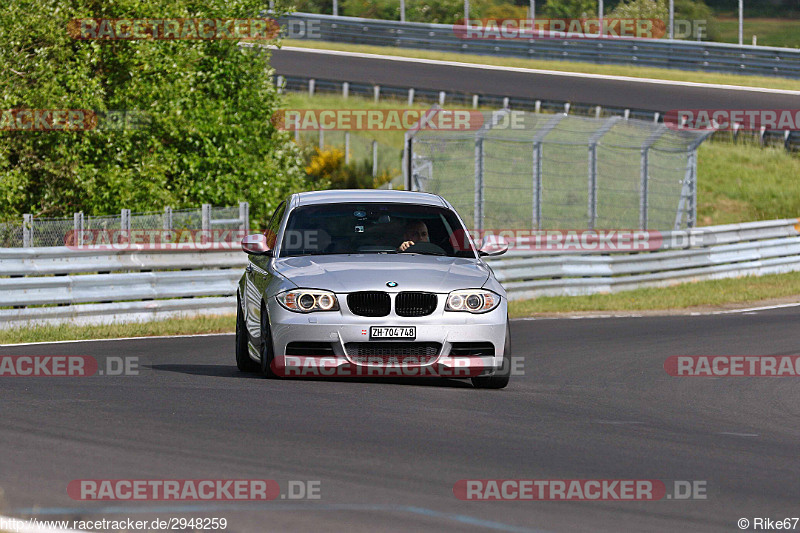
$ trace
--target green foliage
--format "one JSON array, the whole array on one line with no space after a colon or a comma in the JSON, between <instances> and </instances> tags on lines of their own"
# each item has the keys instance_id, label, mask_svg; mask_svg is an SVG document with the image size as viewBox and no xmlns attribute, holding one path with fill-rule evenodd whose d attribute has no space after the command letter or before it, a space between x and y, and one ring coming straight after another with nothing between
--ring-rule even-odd
<instances>
[{"instance_id":1,"label":"green foliage","mask_svg":"<svg viewBox=\"0 0 800 533\"><path fill-rule=\"evenodd\" d=\"M391 181L392 177L391 173L387 171L380 172L377 176L372 177L372 162L366 159L345 164L345 155L343 151L336 148L327 148L323 150L314 148L307 151L308 165L305 170L315 183L334 189L366 189L377 188Z\"/></svg>"},{"instance_id":2,"label":"green foliage","mask_svg":"<svg viewBox=\"0 0 800 533\"><path fill-rule=\"evenodd\" d=\"M140 210L195 206L203 202L231 206L240 200L249 200L255 221L264 220L284 195L306 187L301 155L287 133L279 131L269 122L280 98L270 82L269 57L261 47L240 48L235 40L147 40L125 41L74 40L67 32L68 21L79 18L244 18L257 16L264 6L259 0L114 0L16 0L0 9L0 109L83 109L104 112L120 110L140 113L146 118L138 129L98 129L87 131L0 131L0 218L18 218L23 211L43 216L62 216L80 210L95 214L117 212L123 207Z\"/></svg>"},{"instance_id":3,"label":"green foliage","mask_svg":"<svg viewBox=\"0 0 800 533\"><path fill-rule=\"evenodd\" d=\"M543 9L543 14L548 17L553 18L576 18L595 17L597 14L597 0L547 0Z\"/></svg>"},{"instance_id":4,"label":"green foliage","mask_svg":"<svg viewBox=\"0 0 800 533\"><path fill-rule=\"evenodd\" d=\"M668 20L668 7L665 0L624 0L615 7L611 14L612 17L619 18L653 19Z\"/></svg>"}]
</instances>

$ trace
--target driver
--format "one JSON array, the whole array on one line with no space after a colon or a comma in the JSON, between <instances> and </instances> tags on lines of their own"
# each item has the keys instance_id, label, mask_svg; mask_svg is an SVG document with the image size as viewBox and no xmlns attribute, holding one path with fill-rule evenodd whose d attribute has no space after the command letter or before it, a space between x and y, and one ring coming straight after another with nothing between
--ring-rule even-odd
<instances>
[{"instance_id":1,"label":"driver","mask_svg":"<svg viewBox=\"0 0 800 533\"><path fill-rule=\"evenodd\" d=\"M418 243L423 242L425 243L430 242L429 238L428 229L425 223L420 220L412 221L407 222L403 236L403 241L397 249L401 252Z\"/></svg>"}]
</instances>

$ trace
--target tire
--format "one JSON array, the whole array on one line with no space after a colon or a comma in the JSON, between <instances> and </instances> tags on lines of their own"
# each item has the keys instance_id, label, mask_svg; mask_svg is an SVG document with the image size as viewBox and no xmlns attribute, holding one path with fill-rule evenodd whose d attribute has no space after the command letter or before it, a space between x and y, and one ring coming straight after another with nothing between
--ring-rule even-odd
<instances>
[{"instance_id":1,"label":"tire","mask_svg":"<svg viewBox=\"0 0 800 533\"><path fill-rule=\"evenodd\" d=\"M506 387L509 383L511 371L511 354L510 329L507 324L506 333L506 337L504 345L503 365L501 369L491 376L475 377L471 378L472 383L474 388L481 389L501 389Z\"/></svg>"},{"instance_id":2,"label":"tire","mask_svg":"<svg viewBox=\"0 0 800 533\"><path fill-rule=\"evenodd\" d=\"M236 338L235 342L236 346L235 351L237 367L241 372L256 372L259 368L258 364L251 359L249 355L248 342L248 335L239 299L237 298Z\"/></svg>"},{"instance_id":3,"label":"tire","mask_svg":"<svg viewBox=\"0 0 800 533\"><path fill-rule=\"evenodd\" d=\"M260 356L260 370L262 375L266 378L275 379L280 377L274 373L271 364L274 358L274 350L269 322L266 309L263 305L261 311L261 342L259 350Z\"/></svg>"}]
</instances>

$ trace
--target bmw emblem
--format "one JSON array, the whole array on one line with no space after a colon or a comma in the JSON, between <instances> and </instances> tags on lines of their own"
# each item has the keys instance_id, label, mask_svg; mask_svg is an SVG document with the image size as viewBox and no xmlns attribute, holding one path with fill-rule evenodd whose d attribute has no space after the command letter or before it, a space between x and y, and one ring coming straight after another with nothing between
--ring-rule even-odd
<instances>
[{"instance_id":1,"label":"bmw emblem","mask_svg":"<svg viewBox=\"0 0 800 533\"><path fill-rule=\"evenodd\" d=\"M390 281L386 283L387 287L397 287L398 283L393 281Z\"/></svg>"}]
</instances>

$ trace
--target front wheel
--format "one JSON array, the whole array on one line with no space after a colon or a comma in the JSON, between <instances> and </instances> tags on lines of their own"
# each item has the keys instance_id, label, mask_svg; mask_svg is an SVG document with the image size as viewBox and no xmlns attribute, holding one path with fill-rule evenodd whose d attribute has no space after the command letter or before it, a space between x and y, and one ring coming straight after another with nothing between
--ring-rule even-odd
<instances>
[{"instance_id":1,"label":"front wheel","mask_svg":"<svg viewBox=\"0 0 800 533\"><path fill-rule=\"evenodd\" d=\"M273 379L279 377L273 370L272 365L274 358L274 351L270 327L268 318L266 308L262 307L261 312L261 326L260 365L261 372L264 377Z\"/></svg>"},{"instance_id":2,"label":"front wheel","mask_svg":"<svg viewBox=\"0 0 800 533\"><path fill-rule=\"evenodd\" d=\"M501 389L506 387L509 383L511 371L511 354L510 329L507 324L506 333L506 337L504 345L503 366L491 376L475 377L471 378L472 383L475 388L484 389Z\"/></svg>"},{"instance_id":3,"label":"front wheel","mask_svg":"<svg viewBox=\"0 0 800 533\"><path fill-rule=\"evenodd\" d=\"M258 370L258 364L253 361L249 356L248 337L241 305L237 297L237 307L235 351L237 367L241 372L254 372Z\"/></svg>"}]
</instances>

